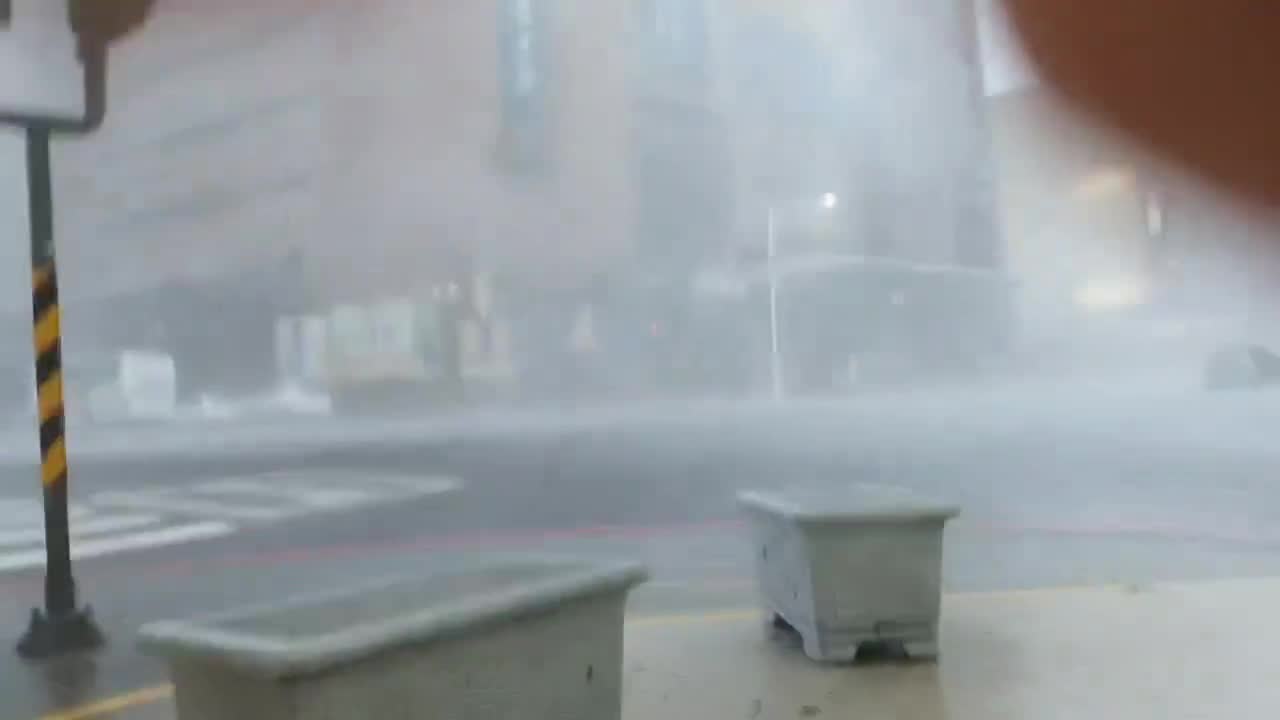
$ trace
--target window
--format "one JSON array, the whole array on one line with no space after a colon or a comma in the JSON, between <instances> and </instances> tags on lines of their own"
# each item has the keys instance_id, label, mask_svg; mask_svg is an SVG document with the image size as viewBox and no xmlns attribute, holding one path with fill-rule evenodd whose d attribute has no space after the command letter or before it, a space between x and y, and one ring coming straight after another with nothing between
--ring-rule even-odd
<instances>
[{"instance_id":1,"label":"window","mask_svg":"<svg viewBox=\"0 0 1280 720\"><path fill-rule=\"evenodd\" d=\"M500 78L504 91L504 116L499 148L503 162L510 170L526 172L544 169L550 153L549 109L550 29L547 5L548 0L502 0L502 12L500 24Z\"/></svg>"},{"instance_id":2,"label":"window","mask_svg":"<svg viewBox=\"0 0 1280 720\"><path fill-rule=\"evenodd\" d=\"M745 92L755 94L763 99L772 112L785 114L790 122L797 122L804 118L811 120L830 119L836 112L832 60L819 44L819 40L810 31L780 27L775 20L761 17L748 25L739 50L745 60L742 80Z\"/></svg>"},{"instance_id":3,"label":"window","mask_svg":"<svg viewBox=\"0 0 1280 720\"><path fill-rule=\"evenodd\" d=\"M705 9L702 0L636 0L636 25L639 31L645 63L701 72L705 64L707 38Z\"/></svg>"},{"instance_id":4,"label":"window","mask_svg":"<svg viewBox=\"0 0 1280 720\"><path fill-rule=\"evenodd\" d=\"M512 54L511 58L514 96L523 99L532 97L536 94L541 72L534 56L534 40L533 35L535 31L533 0L510 0L510 24L512 36Z\"/></svg>"}]
</instances>

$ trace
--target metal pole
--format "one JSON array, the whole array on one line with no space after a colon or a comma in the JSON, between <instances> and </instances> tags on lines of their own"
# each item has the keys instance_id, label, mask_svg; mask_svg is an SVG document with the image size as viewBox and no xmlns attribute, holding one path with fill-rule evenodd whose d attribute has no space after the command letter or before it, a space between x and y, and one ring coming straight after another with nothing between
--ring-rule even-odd
<instances>
[{"instance_id":1,"label":"metal pole","mask_svg":"<svg viewBox=\"0 0 1280 720\"><path fill-rule=\"evenodd\" d=\"M88 609L81 611L77 608L75 584L71 565L68 516L67 463L60 342L61 337L53 230L52 182L50 154L50 131L46 128L29 128L26 133L26 151L31 251L33 327L43 497L46 541L45 611L33 610L30 628L18 644L18 652L24 657L39 658L96 647L103 639Z\"/></svg>"},{"instance_id":2,"label":"metal pole","mask_svg":"<svg viewBox=\"0 0 1280 720\"><path fill-rule=\"evenodd\" d=\"M778 284L775 263L777 253L776 240L776 213L772 204L767 211L767 257L770 335L771 348L770 353L771 388L773 399L781 400L784 393L782 359L780 349L778 306Z\"/></svg>"}]
</instances>

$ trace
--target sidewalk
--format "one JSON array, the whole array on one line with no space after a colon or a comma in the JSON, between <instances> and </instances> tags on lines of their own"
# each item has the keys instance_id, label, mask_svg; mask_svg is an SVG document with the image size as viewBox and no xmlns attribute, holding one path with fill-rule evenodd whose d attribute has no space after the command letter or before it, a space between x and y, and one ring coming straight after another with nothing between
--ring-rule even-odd
<instances>
[{"instance_id":1,"label":"sidewalk","mask_svg":"<svg viewBox=\"0 0 1280 720\"><path fill-rule=\"evenodd\" d=\"M1257 580L1149 589L1099 588L948 597L944 611L943 654L938 666L885 663L853 667L826 667L812 664L788 638L768 639L758 617L737 615L714 616L675 627L648 627L637 623L628 635L625 716L633 720L657 718L785 718L810 717L911 720L1077 719L1164 720L1171 718L1271 718L1280 704L1280 688L1272 681L1280 666L1273 649L1280 636L1280 622L1273 610L1280 597L1280 580Z\"/></svg>"},{"instance_id":2,"label":"sidewalk","mask_svg":"<svg viewBox=\"0 0 1280 720\"><path fill-rule=\"evenodd\" d=\"M1146 587L1079 588L949 596L944 603L943 656L937 665L884 662L845 666L820 666L807 660L790 637L766 628L759 612L748 610L633 618L627 625L623 717L629 720L836 718L915 720L1079 719L1166 720L1173 718L1270 718L1280 706L1280 687L1274 683L1280 664L1273 647L1280 638L1280 578ZM49 718L159 720L173 718L171 701L162 687L135 693L131 708L101 704L105 712L68 714Z\"/></svg>"}]
</instances>

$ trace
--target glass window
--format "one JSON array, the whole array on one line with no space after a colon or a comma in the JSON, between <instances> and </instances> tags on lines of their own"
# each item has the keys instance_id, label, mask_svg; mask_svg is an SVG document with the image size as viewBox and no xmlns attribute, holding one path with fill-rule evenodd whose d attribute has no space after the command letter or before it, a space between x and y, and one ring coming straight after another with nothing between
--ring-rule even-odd
<instances>
[{"instance_id":1,"label":"glass window","mask_svg":"<svg viewBox=\"0 0 1280 720\"><path fill-rule=\"evenodd\" d=\"M547 119L550 103L548 81L551 53L549 46L550 28L546 0L503 0L502 7L500 72L504 95L502 134L499 145L501 159L510 170L531 171L545 168L549 152L550 135Z\"/></svg>"},{"instance_id":2,"label":"glass window","mask_svg":"<svg viewBox=\"0 0 1280 720\"><path fill-rule=\"evenodd\" d=\"M706 24L705 9L702 0L639 0L637 8L637 25L640 32L647 62L665 66L673 66L700 71L704 68L706 51Z\"/></svg>"}]
</instances>

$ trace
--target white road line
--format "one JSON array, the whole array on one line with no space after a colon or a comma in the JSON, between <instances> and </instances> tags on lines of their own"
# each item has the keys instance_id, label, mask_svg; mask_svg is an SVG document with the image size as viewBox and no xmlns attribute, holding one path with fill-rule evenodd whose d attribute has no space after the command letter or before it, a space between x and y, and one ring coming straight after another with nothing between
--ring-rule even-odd
<instances>
[{"instance_id":1,"label":"white road line","mask_svg":"<svg viewBox=\"0 0 1280 720\"><path fill-rule=\"evenodd\" d=\"M262 481L267 484L302 483L313 486L318 485L343 488L358 487L393 491L398 495L406 491L418 494L428 494L458 489L463 484L459 477L443 474L419 474L370 471L357 469L337 469L280 471L244 477L255 481Z\"/></svg>"},{"instance_id":2,"label":"white road line","mask_svg":"<svg viewBox=\"0 0 1280 720\"><path fill-rule=\"evenodd\" d=\"M228 478L179 487L154 487L128 491L98 492L71 506L72 558L87 558L216 538L237 532L239 521L266 522L455 491L464 485L460 478L444 475L383 474L352 469L318 471L290 470ZM12 550L0 553L0 572L40 567L45 563L43 511L39 498L0 498L0 547ZM169 515L176 524L160 526Z\"/></svg>"},{"instance_id":3,"label":"white road line","mask_svg":"<svg viewBox=\"0 0 1280 720\"><path fill-rule=\"evenodd\" d=\"M304 506L305 511L329 510L395 501L401 499L456 491L462 487L461 479L449 476L386 474L328 470L324 471L278 471L256 475L249 475L199 483L190 489L197 494L228 495L240 494L277 499Z\"/></svg>"},{"instance_id":4,"label":"white road line","mask_svg":"<svg viewBox=\"0 0 1280 720\"><path fill-rule=\"evenodd\" d=\"M254 498L267 498L298 506L298 512L356 506L377 501L379 496L361 489L316 487L299 482L278 482L270 484L241 480L221 480L193 486L192 491L198 494L221 496L249 496L249 502Z\"/></svg>"},{"instance_id":5,"label":"white road line","mask_svg":"<svg viewBox=\"0 0 1280 720\"><path fill-rule=\"evenodd\" d=\"M159 518L153 515L118 515L114 516L91 517L83 520L72 520L70 530L73 539L91 535L132 530L159 522ZM43 523L35 527L13 530L0 531L0 547L38 544L44 542L45 534Z\"/></svg>"},{"instance_id":6,"label":"white road line","mask_svg":"<svg viewBox=\"0 0 1280 720\"><path fill-rule=\"evenodd\" d=\"M314 475L299 473L287 481L334 487L360 487L371 490L376 489L384 494L400 497L436 494L459 490L463 484L460 478L447 475L419 475L396 473L384 473L370 472L355 469L342 471L328 471Z\"/></svg>"},{"instance_id":7,"label":"white road line","mask_svg":"<svg viewBox=\"0 0 1280 720\"><path fill-rule=\"evenodd\" d=\"M88 499L93 505L101 507L116 507L154 512L160 512L211 519L228 520L272 521L288 517L293 512L257 506L235 505L181 495L174 491L144 491L140 492L107 492L94 494Z\"/></svg>"},{"instance_id":8,"label":"white road line","mask_svg":"<svg viewBox=\"0 0 1280 720\"><path fill-rule=\"evenodd\" d=\"M368 481L388 485L392 485L403 492L419 495L436 494L455 491L461 488L462 482L460 478L446 475L377 474L369 476Z\"/></svg>"},{"instance_id":9,"label":"white road line","mask_svg":"<svg viewBox=\"0 0 1280 720\"><path fill-rule=\"evenodd\" d=\"M174 526L157 530L81 542L72 544L71 555L73 559L83 559L134 550L153 548L215 538L233 533L236 528L228 523L211 521ZM0 572L44 566L46 558L45 549L41 549L0 555Z\"/></svg>"},{"instance_id":10,"label":"white road line","mask_svg":"<svg viewBox=\"0 0 1280 720\"><path fill-rule=\"evenodd\" d=\"M0 531L22 531L34 528L43 528L44 517L42 501L35 499L23 499L19 500L5 499L0 499ZM72 520L88 516L91 511L83 505L78 503L71 503L68 508L68 517Z\"/></svg>"}]
</instances>

